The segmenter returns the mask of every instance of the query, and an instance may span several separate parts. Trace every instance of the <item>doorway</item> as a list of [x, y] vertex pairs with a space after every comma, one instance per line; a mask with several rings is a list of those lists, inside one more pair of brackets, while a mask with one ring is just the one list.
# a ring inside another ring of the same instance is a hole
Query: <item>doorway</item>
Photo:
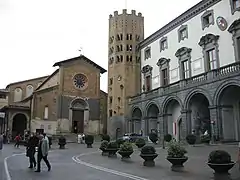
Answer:
[[78, 133], [84, 133], [84, 110], [80, 110], [80, 109], [78, 110], [73, 110], [72, 121], [72, 132], [77, 134]]

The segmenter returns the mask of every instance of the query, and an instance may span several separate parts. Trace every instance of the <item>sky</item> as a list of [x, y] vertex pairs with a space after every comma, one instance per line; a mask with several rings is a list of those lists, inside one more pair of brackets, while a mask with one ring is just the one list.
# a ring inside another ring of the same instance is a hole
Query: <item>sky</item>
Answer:
[[[56, 62], [81, 55], [78, 50], [82, 48], [82, 54], [101, 66], [107, 70], [108, 64], [108, 17], [116, 10], [122, 12], [122, 9], [127, 9], [130, 14], [131, 9], [136, 10], [136, 13], [141, 12], [144, 17], [144, 24], [145, 38], [153, 33], [191, 7], [201, 0], [173, 0], [169, 1], [163, 0], [78, 0], [0, 0], [0, 89], [5, 87], [11, 83], [47, 75], [50, 75], [56, 68], [51, 67]], [[107, 92], [107, 72], [101, 76], [101, 89]]]

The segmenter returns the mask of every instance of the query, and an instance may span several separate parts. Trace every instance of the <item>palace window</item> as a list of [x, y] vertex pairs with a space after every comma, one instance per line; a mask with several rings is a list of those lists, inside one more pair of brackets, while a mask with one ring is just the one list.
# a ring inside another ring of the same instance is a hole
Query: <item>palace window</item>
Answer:
[[149, 47], [147, 47], [144, 52], [144, 59], [146, 60], [150, 58], [151, 58], [151, 48]]
[[219, 62], [218, 45], [218, 41], [219, 37], [218, 35], [208, 34], [204, 36], [200, 39], [199, 45], [203, 48], [204, 65], [205, 69], [206, 72], [214, 69], [219, 68]]
[[211, 25], [214, 25], [214, 14], [213, 10], [209, 10], [205, 11], [205, 12], [201, 17], [202, 24], [202, 28], [203, 30]]
[[178, 30], [178, 40], [179, 42], [185, 39], [186, 38], [188, 38], [188, 30], [187, 25], [185, 25], [181, 26]]
[[126, 45], [126, 50], [128, 51], [132, 51], [132, 45]]
[[164, 58], [160, 58], [157, 63], [157, 66], [159, 66], [160, 78], [160, 82], [161, 86], [165, 86], [169, 84], [169, 65], [170, 59]]
[[162, 86], [164, 86], [168, 85], [169, 78], [168, 77], [168, 69], [166, 68], [164, 69], [162, 69], [161, 72], [162, 82]]
[[236, 11], [240, 11], [240, 0], [230, 0], [231, 10], [233, 15]]
[[160, 41], [160, 52], [163, 51], [168, 48], [167, 37], [163, 37]]
[[212, 70], [217, 69], [217, 62], [216, 49], [214, 48], [215, 49], [211, 49], [207, 51], [206, 52], [206, 56], [208, 63], [208, 70]]
[[233, 44], [234, 48], [235, 55], [235, 59], [236, 63], [238, 61], [240, 61], [240, 19], [236, 20], [230, 25], [230, 26], [228, 30], [232, 35]]
[[180, 79], [183, 80], [181, 79], [186, 79], [191, 77], [191, 70], [190, 66], [191, 58], [191, 53], [192, 49], [191, 48], [183, 47], [179, 49], [178, 49], [176, 53], [175, 54], [175, 55], [178, 59], [179, 60], [180, 74]]
[[127, 34], [126, 36], [126, 40], [132, 40], [132, 34]]
[[142, 72], [144, 76], [144, 80], [143, 91], [150, 91], [152, 87], [152, 70], [153, 68], [151, 66], [147, 65], [143, 67], [141, 71]]
[[149, 75], [145, 77], [146, 85], [146, 91], [150, 91], [151, 89], [151, 76]]

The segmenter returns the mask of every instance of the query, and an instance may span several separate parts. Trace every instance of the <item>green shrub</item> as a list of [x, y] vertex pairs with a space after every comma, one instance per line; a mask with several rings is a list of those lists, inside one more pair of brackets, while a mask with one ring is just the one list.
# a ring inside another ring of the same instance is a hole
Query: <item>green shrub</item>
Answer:
[[189, 134], [188, 136], [187, 134], [186, 141], [189, 143], [187, 144], [194, 145], [196, 142], [197, 137], [195, 135], [191, 134]]
[[229, 153], [225, 151], [221, 150], [216, 150], [212, 151], [209, 155], [208, 160], [209, 163], [220, 164], [226, 164], [231, 163], [231, 157]]
[[102, 137], [102, 141], [106, 141], [110, 142], [110, 136], [106, 134], [103, 134]]
[[138, 148], [143, 148], [141, 147], [145, 146], [146, 143], [144, 139], [142, 138], [138, 138], [135, 143]]
[[167, 142], [170, 142], [172, 139], [172, 135], [171, 134], [167, 134], [164, 136], [164, 140]]
[[99, 149], [101, 150], [105, 150], [108, 146], [108, 141], [104, 141], [106, 140], [102, 141], [102, 142]]
[[112, 142], [108, 143], [107, 149], [118, 149], [118, 144], [115, 142]]
[[144, 146], [141, 150], [141, 154], [155, 154], [156, 152], [155, 148], [152, 146]]
[[124, 142], [120, 147], [120, 151], [133, 152], [133, 150], [132, 143], [126, 142]]
[[151, 133], [149, 134], [149, 138], [153, 143], [157, 144], [156, 143], [158, 140], [158, 135], [155, 133]]
[[168, 148], [168, 157], [173, 158], [182, 158], [186, 156], [183, 156], [187, 153], [186, 149], [180, 145], [180, 143], [172, 141], [171, 141]]
[[86, 135], [85, 138], [85, 143], [88, 144], [93, 144], [94, 140], [94, 136], [90, 135]]
[[116, 142], [118, 144], [118, 148], [119, 147], [126, 141], [122, 139], [117, 139]]

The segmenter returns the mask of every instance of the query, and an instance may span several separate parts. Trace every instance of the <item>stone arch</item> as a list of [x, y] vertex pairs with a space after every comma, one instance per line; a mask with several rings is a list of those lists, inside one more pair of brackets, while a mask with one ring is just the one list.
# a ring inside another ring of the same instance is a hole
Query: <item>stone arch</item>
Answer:
[[146, 111], [145, 126], [146, 126], [145, 131], [145, 135], [148, 135], [150, 132], [158, 130], [157, 129], [158, 117], [160, 110], [160, 109], [157, 103], [153, 102], [149, 102], [146, 107]]
[[14, 137], [18, 134], [24, 135], [24, 132], [27, 128], [29, 118], [27, 114], [26, 113], [18, 112], [16, 113], [14, 113], [11, 118], [12, 120], [12, 137]]
[[199, 136], [207, 132], [211, 135], [211, 119], [209, 107], [213, 107], [211, 106], [213, 105], [211, 96], [204, 90], [199, 88], [197, 89], [189, 92], [186, 98], [185, 99], [184, 106], [184, 110], [187, 110], [187, 119], [186, 123], [187, 127], [187, 133], [189, 134], [194, 132], [197, 136]]
[[143, 114], [141, 109], [138, 107], [136, 106], [132, 108], [131, 119], [131, 131], [134, 133], [143, 133], [141, 132], [140, 132], [142, 128], [141, 126], [141, 122]]
[[78, 97], [74, 99], [70, 102], [69, 111], [69, 117], [70, 121], [69, 126], [69, 130], [74, 133], [84, 133], [86, 132], [86, 128], [89, 122], [89, 116], [90, 108], [86, 98], [84, 98]]
[[145, 110], [145, 115], [144, 113], [145, 117], [147, 117], [147, 113], [151, 105], [155, 105], [158, 109], [160, 113], [161, 112], [160, 108], [157, 102], [155, 101], [151, 101], [147, 103], [144, 110]]
[[178, 102], [182, 110], [183, 106], [183, 104], [181, 99], [177, 96], [168, 96], [170, 97], [166, 97], [163, 102], [162, 105], [162, 114], [166, 114], [166, 109], [170, 102], [174, 100]]
[[213, 100], [214, 105], [218, 105], [219, 104], [220, 96], [225, 89], [230, 86], [239, 86], [240, 88], [240, 84], [238, 80], [229, 80], [225, 82], [218, 86], [216, 90], [214, 95]]
[[214, 102], [217, 108], [218, 116], [217, 121], [218, 119], [218, 125], [220, 136], [220, 138], [224, 141], [239, 141], [240, 139], [240, 119], [239, 121], [240, 116], [239, 112], [240, 104], [240, 93], [239, 95], [240, 89], [240, 83], [235, 80], [231, 80], [222, 84], [218, 87], [214, 96]]
[[184, 104], [184, 109], [189, 109], [189, 103], [192, 97], [197, 94], [201, 94], [205, 96], [207, 99], [209, 103], [209, 106], [212, 106], [213, 105], [212, 98], [209, 94], [208, 92], [201, 88], [197, 88], [199, 89], [195, 89], [189, 92], [187, 96], [185, 97]]

